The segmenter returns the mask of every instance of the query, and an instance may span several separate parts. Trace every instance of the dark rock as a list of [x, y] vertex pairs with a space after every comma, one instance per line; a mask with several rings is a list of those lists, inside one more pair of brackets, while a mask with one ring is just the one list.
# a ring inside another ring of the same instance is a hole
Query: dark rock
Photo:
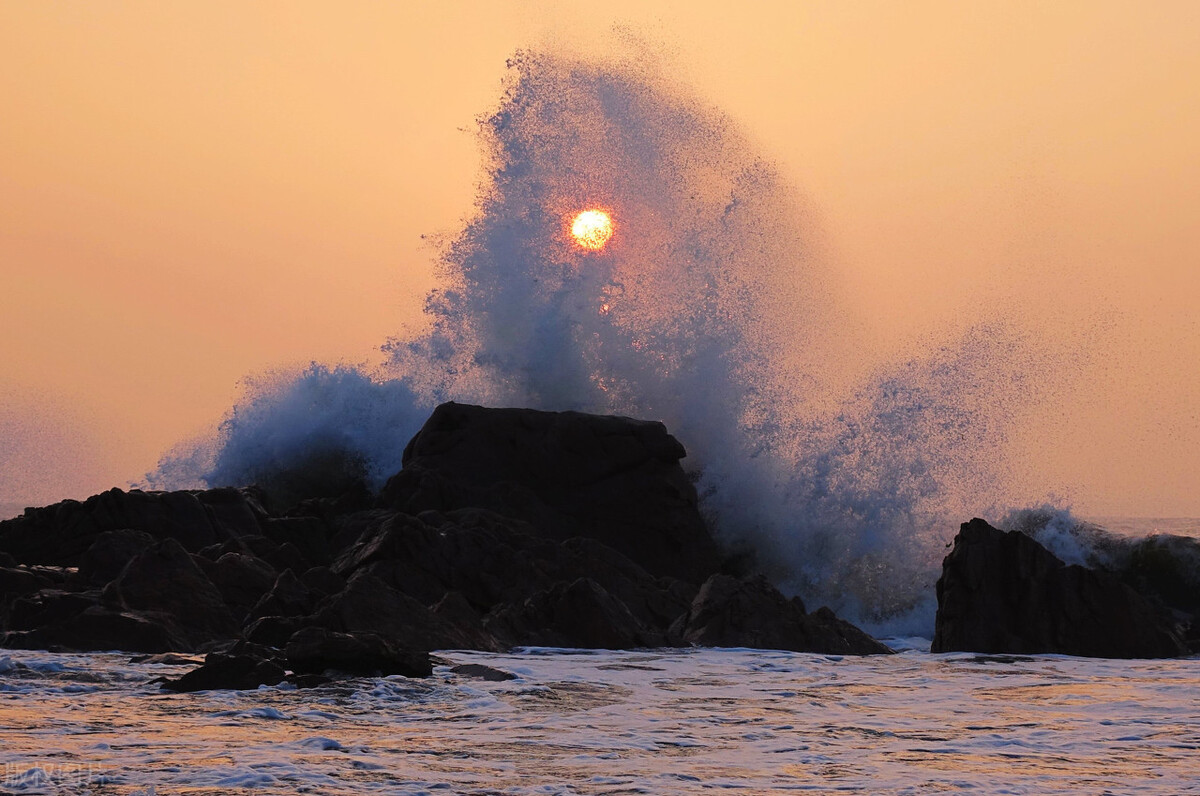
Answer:
[[464, 649], [500, 651], [502, 648], [497, 639], [485, 629], [483, 619], [460, 592], [450, 591], [432, 608], [432, 613], [442, 622], [448, 626], [453, 637], [459, 640], [459, 646]]
[[529, 524], [480, 509], [461, 509], [448, 512], [425, 512], [419, 517], [401, 514], [388, 517], [344, 551], [333, 566], [342, 574], [365, 571], [425, 604], [437, 602], [450, 592], [460, 592], [472, 609], [484, 613], [499, 605], [518, 605], [537, 593], [551, 588], [556, 582], [590, 578], [622, 601], [646, 628], [665, 630], [687, 607], [696, 588], [676, 579], [654, 577], [626, 557], [593, 538], [575, 538], [560, 542], [538, 537]]
[[236, 508], [247, 505], [247, 496], [239, 490], [156, 492], [113, 489], [82, 501], [67, 500], [47, 507], [27, 509], [22, 516], [0, 523], [0, 548], [24, 563], [77, 566], [83, 553], [105, 532], [126, 529], [145, 531], [157, 539], [172, 538], [189, 551], [197, 551], [210, 544], [242, 534], [257, 527], [245, 518], [254, 516]]
[[12, 568], [0, 567], [0, 602], [5, 602], [14, 598], [31, 594], [53, 585], [53, 581], [44, 575], [20, 566]]
[[342, 576], [335, 574], [328, 566], [318, 566], [306, 570], [300, 577], [301, 582], [316, 596], [328, 596], [340, 592], [345, 586], [345, 580]]
[[26, 567], [17, 566], [13, 567], [0, 567], [0, 632], [10, 629], [19, 629], [13, 627], [11, 621], [11, 613], [14, 603], [23, 598], [41, 591], [53, 585], [54, 581], [45, 575], [31, 570]]
[[437, 602], [450, 590], [461, 591], [470, 603], [485, 610], [496, 604], [518, 601], [550, 583], [538, 565], [538, 559], [553, 558], [553, 542], [537, 538], [528, 524], [481, 510], [452, 511], [453, 521], [441, 516], [441, 526], [430, 525], [421, 518], [400, 514], [389, 517], [340, 555], [333, 567], [335, 572], [347, 576], [364, 568], [397, 589], [425, 604]]
[[18, 566], [17, 560], [11, 555], [6, 552], [0, 551], [0, 567], [9, 568], [14, 568]]
[[492, 682], [499, 682], [516, 680], [517, 676], [509, 672], [480, 664], [461, 664], [450, 667], [451, 672], [460, 676], [475, 679], [479, 679]]
[[382, 676], [398, 674], [408, 677], [427, 677], [433, 674], [428, 652], [405, 649], [388, 639], [375, 634], [362, 632], [350, 634], [331, 631], [323, 628], [310, 627], [298, 631], [286, 646], [287, 663], [299, 674], [323, 672], [333, 670], [351, 674]]
[[739, 579], [716, 573], [703, 584], [687, 613], [678, 620], [673, 632], [688, 643], [705, 646], [774, 649], [831, 654], [886, 654], [892, 651], [849, 623], [839, 619], [826, 607], [809, 614], [798, 597], [786, 598], [762, 576]]
[[[723, 564], [698, 512], [695, 490], [679, 466], [685, 450], [660, 424], [625, 418], [443, 404], [405, 449], [405, 470], [392, 479], [377, 502], [368, 499], [358, 461], [318, 458], [290, 466], [265, 491], [254, 488], [172, 492], [110, 491], [83, 502], [66, 501], [0, 524], [0, 549], [32, 564], [0, 570], [0, 625], [21, 635], [17, 641], [84, 649], [139, 647], [246, 655], [230, 646], [240, 630], [252, 641], [278, 648], [304, 629], [372, 634], [404, 649], [494, 649], [510, 644], [624, 648], [684, 643], [685, 629], [695, 638], [736, 623], [755, 639], [771, 637], [744, 615], [691, 625], [677, 619], [693, 610], [699, 584]], [[784, 619], [826, 640], [851, 634], [827, 612], [806, 615], [797, 602]], [[69, 592], [105, 584], [102, 591]]]
[[384, 521], [396, 513], [394, 510], [377, 508], [361, 511], [357, 511], [348, 515], [324, 518], [330, 523], [332, 530], [332, 535], [330, 540], [331, 552], [335, 559], [345, 550], [359, 541], [365, 533], [376, 528]]
[[214, 653], [207, 656], [203, 665], [174, 680], [167, 680], [162, 687], [167, 690], [179, 692], [193, 692], [222, 689], [237, 690], [251, 690], [263, 685], [276, 685], [284, 680], [286, 671], [275, 662], [252, 655], [231, 655]]
[[236, 619], [245, 617], [258, 602], [270, 591], [277, 579], [277, 572], [271, 565], [259, 558], [229, 551], [214, 562], [198, 556], [194, 559], [211, 583], [217, 588], [224, 602]]
[[250, 612], [250, 618], [256, 618], [266, 616], [306, 616], [315, 608], [315, 598], [311, 591], [295, 576], [291, 569], [282, 571], [268, 592], [262, 597]]
[[1162, 534], [1156, 534], [1129, 543], [1125, 555], [1121, 557], [1115, 573], [1138, 593], [1174, 610], [1192, 617], [1200, 618], [1200, 540], [1187, 537]]
[[284, 648], [292, 635], [306, 625], [306, 621], [304, 617], [264, 616], [253, 620], [242, 631], [247, 641], [271, 647]]
[[128, 652], [158, 653], [190, 648], [190, 641], [173, 623], [169, 616], [116, 610], [103, 606], [94, 606], [60, 623], [42, 626], [31, 630], [10, 632], [4, 637], [2, 646], [13, 648], [77, 651], [94, 651], [117, 650]]
[[12, 604], [9, 617], [9, 629], [21, 631], [33, 630], [43, 626], [60, 624], [77, 616], [89, 608], [99, 605], [100, 591], [70, 592], [59, 589], [44, 589], [33, 594], [23, 597]]
[[350, 505], [356, 505], [365, 501], [370, 493], [366, 485], [368, 465], [361, 455], [336, 446], [312, 449], [288, 458], [286, 462], [275, 462], [253, 474], [252, 478], [262, 489], [268, 508], [277, 514], [294, 511], [302, 504], [315, 500], [343, 500]]
[[173, 539], [167, 539], [134, 557], [116, 579], [106, 587], [102, 595], [103, 602], [113, 608], [165, 614], [174, 620], [189, 640], [189, 645], [176, 651], [188, 651], [205, 642], [234, 636], [237, 632], [237, 624], [226, 605], [220, 592], [199, 568], [185, 549]]
[[623, 603], [643, 626], [665, 631], [689, 606], [697, 591], [697, 586], [668, 576], [656, 578], [622, 554], [592, 538], [574, 538], [561, 543], [556, 551], [556, 567], [553, 571], [556, 577], [570, 581], [582, 578], [590, 578]]
[[664, 640], [662, 636], [643, 627], [624, 604], [592, 579], [580, 578], [570, 583], [560, 582], [517, 605], [502, 608], [487, 618], [485, 625], [490, 632], [510, 644], [517, 645], [616, 649], [630, 649], [663, 645]]
[[[296, 548], [305, 560], [317, 564], [327, 564], [333, 559], [329, 540], [329, 528], [323, 520], [317, 517], [306, 516], [301, 517], [269, 518], [264, 523], [264, 535], [280, 544], [291, 544]], [[304, 571], [306, 567], [297, 571]]]
[[116, 578], [128, 563], [137, 555], [155, 544], [155, 538], [144, 531], [129, 529], [120, 529], [101, 533], [80, 558], [78, 573], [83, 582], [100, 587]]
[[654, 575], [668, 575], [698, 582], [720, 566], [720, 555], [699, 514], [695, 490], [679, 465], [686, 451], [661, 423], [569, 412], [556, 413], [521, 409], [493, 409], [449, 403], [439, 406], [404, 451], [404, 469], [386, 484], [380, 503], [414, 515], [428, 509], [484, 508], [531, 523], [540, 534], [559, 540], [580, 536], [592, 537], [617, 550]]
[[198, 551], [198, 555], [212, 561], [216, 561], [228, 553], [236, 553], [256, 558], [263, 558], [267, 555], [274, 552], [280, 544], [260, 534], [233, 538], [207, 546]]
[[262, 527], [268, 516], [262, 504], [263, 497], [262, 492], [255, 487], [236, 488], [224, 487], [192, 492], [205, 507], [219, 536], [239, 537], [264, 533]]
[[1033, 539], [1021, 533], [997, 530], [978, 518], [961, 525], [937, 585], [938, 607], [933, 652], [964, 651], [1023, 654], [1050, 653], [1116, 658], [1154, 658], [1184, 655], [1188, 649], [1167, 621], [1147, 601], [1113, 575], [1062, 562]]
[[458, 630], [454, 625], [440, 618], [424, 605], [366, 572], [358, 572], [350, 579], [342, 592], [323, 601], [313, 619], [315, 624], [334, 631], [354, 633], [364, 632], [377, 634], [406, 648], [424, 650], [470, 648], [472, 639]]
[[288, 569], [299, 572], [303, 572], [312, 567], [313, 563], [303, 555], [297, 547], [288, 541], [279, 545], [272, 551], [264, 555], [263, 559], [273, 566], [278, 573]]

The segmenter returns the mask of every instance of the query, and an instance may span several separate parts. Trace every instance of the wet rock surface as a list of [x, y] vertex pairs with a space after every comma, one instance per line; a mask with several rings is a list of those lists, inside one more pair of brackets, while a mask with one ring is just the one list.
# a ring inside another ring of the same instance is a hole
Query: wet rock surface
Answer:
[[285, 500], [258, 488], [149, 492], [112, 490], [84, 501], [65, 501], [0, 523], [0, 629], [5, 647], [210, 653], [201, 669], [171, 685], [178, 690], [255, 687], [291, 676], [319, 680], [324, 672], [428, 674], [428, 651], [439, 649], [501, 650], [515, 646], [562, 646], [612, 649], [700, 644], [864, 654], [889, 651], [826, 610], [808, 613], [799, 600], [787, 600], [763, 580], [741, 581], [720, 574], [723, 555], [699, 516], [695, 491], [680, 465], [685, 450], [660, 424], [623, 418], [443, 404], [405, 450], [405, 466], [373, 500], [356, 485], [345, 496], [297, 489], [305, 478], [291, 478]]
[[786, 598], [762, 576], [739, 579], [716, 573], [705, 582], [686, 613], [682, 615], [672, 629], [673, 634], [688, 643], [704, 646], [731, 647], [748, 647], [839, 654], [888, 654], [891, 650], [849, 623], [839, 619], [826, 607], [809, 614], [798, 597]]
[[970, 651], [986, 653], [1051, 653], [1110, 658], [1156, 658], [1186, 655], [1189, 651], [1167, 607], [1135, 591], [1112, 572], [1066, 564], [1024, 533], [998, 530], [979, 518], [961, 525], [937, 585], [938, 609], [932, 651]]

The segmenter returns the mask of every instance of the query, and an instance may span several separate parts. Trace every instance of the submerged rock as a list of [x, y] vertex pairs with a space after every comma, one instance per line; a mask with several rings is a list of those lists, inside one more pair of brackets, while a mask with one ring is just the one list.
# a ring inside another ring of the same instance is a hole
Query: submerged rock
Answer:
[[286, 675], [285, 670], [274, 661], [253, 655], [239, 654], [210, 653], [200, 667], [186, 673], [177, 679], [164, 681], [163, 689], [179, 692], [192, 692], [223, 689], [234, 690], [251, 690], [263, 685], [276, 685], [282, 682]]
[[962, 525], [937, 583], [938, 610], [932, 648], [933, 652], [966, 651], [989, 653], [1051, 653], [1110, 658], [1158, 658], [1185, 655], [1189, 651], [1163, 613], [1111, 573], [1066, 564], [1024, 533], [998, 530], [979, 518]]

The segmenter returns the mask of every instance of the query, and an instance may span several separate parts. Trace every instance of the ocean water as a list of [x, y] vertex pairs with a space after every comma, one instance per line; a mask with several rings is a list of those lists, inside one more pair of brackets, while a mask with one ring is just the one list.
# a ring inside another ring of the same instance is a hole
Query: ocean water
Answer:
[[[860, 658], [749, 650], [589, 651], [534, 649], [508, 654], [446, 652], [432, 679], [357, 679], [306, 691], [282, 687], [179, 695], [161, 692], [151, 679], [179, 672], [177, 667], [129, 663], [126, 655], [74, 655], [11, 651], [0, 657], [0, 790], [7, 793], [138, 794], [598, 794], [785, 793], [1200, 794], [1200, 660], [1117, 661], [1048, 656], [1021, 657], [933, 654], [913, 648], [894, 656]], [[452, 674], [449, 663], [481, 663], [518, 675], [516, 680], [490, 682]], [[921, 639], [893, 642], [921, 646]]]

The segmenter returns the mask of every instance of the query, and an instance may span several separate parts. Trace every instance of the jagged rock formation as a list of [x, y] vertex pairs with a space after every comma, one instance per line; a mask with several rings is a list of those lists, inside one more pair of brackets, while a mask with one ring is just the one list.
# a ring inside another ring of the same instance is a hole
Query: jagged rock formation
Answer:
[[1172, 657], [1187, 654], [1189, 650], [1166, 614], [1111, 573], [1065, 564], [1026, 534], [998, 530], [979, 518], [961, 525], [937, 585], [938, 607], [933, 652], [968, 651], [991, 653], [1057, 653], [1095, 657], [1128, 658]]
[[356, 487], [346, 496], [288, 499], [284, 514], [269, 512], [270, 495], [255, 487], [164, 493], [112, 490], [82, 502], [66, 501], [0, 524], [0, 601], [2, 644], [11, 647], [211, 652], [204, 671], [174, 686], [183, 689], [279, 681], [283, 669], [312, 678], [323, 664], [346, 671], [425, 671], [422, 655], [436, 648], [498, 650], [517, 645], [624, 648], [698, 643], [860, 654], [889, 651], [827, 610], [807, 613], [799, 600], [787, 600], [763, 580], [740, 581], [721, 574], [722, 555], [700, 517], [695, 491], [680, 465], [684, 449], [660, 424], [622, 418], [445, 404], [405, 449], [405, 469], [390, 480], [372, 505]]

